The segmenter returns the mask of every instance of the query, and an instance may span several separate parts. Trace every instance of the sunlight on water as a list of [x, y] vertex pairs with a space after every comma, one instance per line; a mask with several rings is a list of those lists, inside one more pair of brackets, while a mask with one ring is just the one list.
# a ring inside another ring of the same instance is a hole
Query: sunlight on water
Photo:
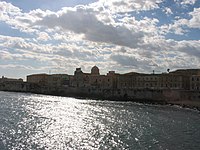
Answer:
[[200, 125], [199, 113], [194, 111], [178, 108], [166, 106], [155, 106], [129, 103], [105, 101], [85, 100], [70, 98], [51, 96], [28, 94], [12, 93], [0, 92], [0, 149], [85, 149], [199, 149], [200, 129], [199, 123]]

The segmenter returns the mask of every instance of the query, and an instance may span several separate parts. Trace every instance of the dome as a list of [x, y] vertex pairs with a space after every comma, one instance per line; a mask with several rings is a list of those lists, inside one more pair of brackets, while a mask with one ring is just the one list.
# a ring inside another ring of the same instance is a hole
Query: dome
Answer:
[[91, 74], [95, 75], [99, 75], [100, 73], [99, 72], [99, 68], [97, 66], [93, 66], [95, 67], [92, 67], [91, 72]]

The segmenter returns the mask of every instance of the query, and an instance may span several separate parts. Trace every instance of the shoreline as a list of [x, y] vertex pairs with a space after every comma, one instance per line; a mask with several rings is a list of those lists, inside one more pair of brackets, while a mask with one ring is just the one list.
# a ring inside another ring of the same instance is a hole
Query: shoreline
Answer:
[[182, 108], [185, 108], [198, 111], [200, 114], [200, 102], [192, 101], [185, 101], [187, 100], [179, 101], [169, 101], [163, 100], [145, 99], [136, 99], [120, 97], [110, 97], [104, 98], [97, 96], [92, 96], [87, 95], [87, 96], [76, 95], [70, 94], [72, 95], [56, 94], [50, 93], [52, 94], [46, 93], [42, 93], [30, 92], [12, 91], [1, 90], [2, 92], [19, 93], [34, 94], [38, 94], [50, 96], [56, 96], [67, 97], [79, 99], [83, 100], [87, 100], [89, 99], [103, 101], [108, 100], [106, 101], [121, 102], [128, 102], [142, 104], [148, 104], [158, 106], [178, 106]]

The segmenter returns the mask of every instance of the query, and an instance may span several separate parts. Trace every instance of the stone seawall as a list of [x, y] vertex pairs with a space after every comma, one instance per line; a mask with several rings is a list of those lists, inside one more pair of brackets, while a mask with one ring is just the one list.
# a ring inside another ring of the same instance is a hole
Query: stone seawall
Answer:
[[123, 90], [117, 89], [104, 89], [88, 88], [84, 87], [80, 88], [72, 87], [53, 87], [41, 86], [34, 84], [29, 84], [25, 82], [21, 83], [8, 83], [0, 84], [0, 90], [4, 91], [25, 92], [35, 93], [40, 94], [44, 94], [60, 96], [66, 96], [84, 98], [99, 99], [103, 100], [105, 99], [109, 100], [130, 101], [148, 103], [155, 103], [164, 104], [168, 103], [173, 104], [190, 105], [192, 106], [197, 104], [200, 109], [200, 92], [196, 91], [177, 90], [151, 89], [121, 89]]

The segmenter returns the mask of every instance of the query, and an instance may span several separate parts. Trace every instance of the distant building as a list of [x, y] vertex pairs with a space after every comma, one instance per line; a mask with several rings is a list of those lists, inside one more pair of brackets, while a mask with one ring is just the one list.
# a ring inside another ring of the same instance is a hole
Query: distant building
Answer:
[[66, 74], [54, 74], [50, 75], [46, 74], [34, 74], [32, 75], [28, 75], [27, 78], [27, 82], [29, 83], [33, 83], [37, 84], [41, 86], [57, 87], [65, 86], [69, 86], [70, 84], [70, 76]]
[[188, 89], [189, 87], [189, 80], [188, 76], [185, 76], [181, 74], [174, 74], [168, 73], [170, 74], [161, 74], [160, 77], [160, 87], [158, 88], [163, 89], [175, 89], [179, 90]]
[[100, 69], [96, 66], [92, 67], [91, 71], [91, 75], [100, 75], [99, 70]]
[[139, 73], [129, 72], [131, 73], [122, 74], [118, 75], [117, 80], [117, 89], [133, 89], [140, 86], [138, 83], [139, 79], [138, 77]]
[[156, 74], [140, 74], [138, 75], [137, 75], [136, 79], [135, 88], [144, 89], [158, 89], [160, 86], [160, 77], [161, 79], [160, 75]]
[[9, 78], [2, 76], [2, 78], [0, 78], [0, 83], [5, 82], [23, 82], [23, 79], [20, 78], [20, 79]]
[[131, 72], [133, 73], [122, 74], [118, 76], [118, 89], [174, 89], [181, 90], [186, 89], [184, 90], [189, 90], [189, 76], [184, 75], [180, 74], [169, 73], [157, 74], [142, 74]]
[[15, 91], [26, 91], [27, 87], [25, 83], [24, 84], [23, 79], [19, 78], [21, 79], [7, 78], [3, 76], [2, 77], [1, 79], [0, 77], [0, 90], [10, 91], [8, 90]]
[[35, 74], [31, 75], [28, 75], [27, 78], [27, 82], [30, 83], [34, 83], [38, 84], [42, 86], [47, 86], [49, 78], [50, 75], [46, 74]]
[[99, 68], [97, 66], [93, 66], [91, 70], [91, 73], [86, 73], [82, 72], [81, 68], [76, 68], [75, 72], [74, 73], [74, 77], [72, 83], [73, 87], [82, 88], [87, 88], [95, 90], [101, 90], [99, 91], [106, 89], [112, 89], [116, 88], [117, 82], [116, 74], [117, 75], [114, 71], [110, 71], [106, 74], [108, 75], [100, 75]]
[[176, 74], [189, 76], [194, 75], [200, 75], [200, 69], [178, 69], [178, 70], [170, 72], [170, 74]]
[[190, 90], [193, 91], [200, 91], [200, 75], [192, 75], [190, 78]]
[[71, 87], [75, 91], [85, 92], [92, 93], [105, 93], [110, 94], [114, 93], [121, 94], [119, 93], [134, 95], [133, 93], [137, 93], [137, 91], [153, 90], [157, 90], [158, 93], [162, 90], [166, 90], [164, 91], [171, 90], [182, 91], [186, 90], [187, 91], [191, 90], [195, 91], [200, 89], [200, 69], [185, 69], [177, 70], [172, 72], [159, 74], [148, 74], [133, 72], [122, 74], [115, 73], [115, 71], [110, 71], [105, 75], [101, 75], [98, 66], [93, 66], [90, 73], [86, 73], [81, 70], [81, 68], [75, 68], [74, 75], [60, 74], [51, 74], [53, 75], [45, 74], [35, 74], [27, 76], [27, 83], [34, 83], [38, 85], [43, 89], [51, 91], [55, 91], [60, 88], [63, 90], [67, 87]]
[[83, 87], [89, 87], [89, 76], [92, 74], [88, 73], [83, 73], [81, 69], [82, 68], [76, 68], [75, 72], [74, 73], [74, 77], [72, 81], [72, 86], [75, 87], [80, 87], [78, 88]]
[[48, 82], [47, 82], [49, 86], [56, 87], [66, 86], [70, 86], [70, 76], [67, 74], [53, 74], [49, 76], [49, 78]]

